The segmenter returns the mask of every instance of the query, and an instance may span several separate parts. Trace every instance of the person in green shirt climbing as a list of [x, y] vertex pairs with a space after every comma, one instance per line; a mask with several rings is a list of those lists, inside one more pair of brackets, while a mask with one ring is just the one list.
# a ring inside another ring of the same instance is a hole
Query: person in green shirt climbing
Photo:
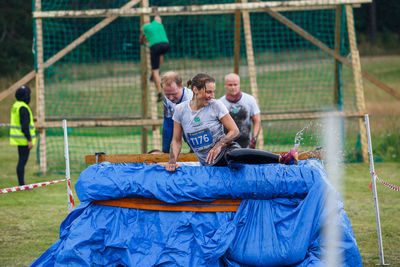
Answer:
[[32, 149], [36, 142], [36, 132], [34, 124], [33, 117], [32, 113], [28, 105], [30, 102], [30, 97], [31, 91], [29, 87], [23, 84], [16, 92], [15, 96], [17, 100], [13, 105], [11, 109], [10, 128], [10, 144], [13, 145], [18, 146], [18, 162], [16, 170], [19, 184], [20, 186], [25, 184], [24, 178], [24, 174], [25, 166], [28, 160], [30, 150]]
[[140, 44], [144, 44], [147, 38], [149, 45], [150, 49], [151, 61], [151, 65], [152, 71], [150, 79], [154, 81], [158, 93], [157, 98], [157, 102], [161, 102], [163, 100], [163, 96], [161, 91], [160, 74], [160, 66], [163, 62], [164, 58], [164, 54], [168, 53], [169, 47], [169, 41], [164, 27], [156, 5], [151, 8], [155, 15], [154, 19], [151, 23], [143, 25], [141, 29], [140, 36]]

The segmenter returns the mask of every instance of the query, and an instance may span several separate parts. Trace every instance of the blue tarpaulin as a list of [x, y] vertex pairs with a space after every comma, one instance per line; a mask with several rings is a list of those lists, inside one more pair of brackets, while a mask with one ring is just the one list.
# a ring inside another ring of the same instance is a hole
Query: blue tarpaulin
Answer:
[[[324, 257], [327, 251], [322, 229], [329, 224], [337, 225], [342, 238], [335, 245], [340, 266], [363, 266], [351, 225], [339, 195], [332, 187], [320, 162], [316, 160], [307, 160], [291, 166], [279, 164], [255, 165], [234, 165], [226, 167], [183, 166], [173, 173], [167, 172], [163, 166], [140, 164], [113, 164], [106, 162], [90, 166], [82, 172], [75, 186], [77, 194], [82, 204], [72, 211], [62, 223], [60, 229], [60, 239], [56, 242], [35, 261], [31, 266], [220, 266], [324, 266]], [[147, 198], [154, 198], [170, 203], [176, 203], [193, 200], [212, 201], [218, 199], [244, 199], [236, 212], [222, 212], [160, 211], [132, 209], [91, 204], [93, 200], [119, 199], [124, 197]], [[328, 192], [334, 192], [338, 204], [332, 209], [326, 206]], [[334, 221], [323, 220], [337, 208], [339, 211]]]

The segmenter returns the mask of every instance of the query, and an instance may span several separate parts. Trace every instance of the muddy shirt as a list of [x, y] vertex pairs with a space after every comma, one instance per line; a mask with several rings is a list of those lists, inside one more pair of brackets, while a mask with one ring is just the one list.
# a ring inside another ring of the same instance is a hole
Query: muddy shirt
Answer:
[[252, 125], [251, 117], [260, 113], [259, 108], [254, 97], [246, 93], [242, 92], [242, 97], [238, 102], [234, 103], [230, 102], [226, 99], [225, 95], [219, 99], [227, 108], [230, 114], [237, 125], [240, 131], [240, 135], [235, 141], [243, 148], [249, 148], [251, 139], [252, 138], [251, 133], [251, 123]]
[[[225, 136], [224, 132], [223, 125], [220, 121], [221, 118], [228, 114], [227, 108], [218, 100], [212, 99], [208, 105], [194, 112], [190, 107], [190, 100], [177, 105], [173, 116], [173, 120], [181, 124], [184, 134], [189, 145], [193, 150], [202, 165], [208, 165], [205, 161], [209, 152], [219, 140]], [[216, 159], [217, 162], [224, 154], [226, 147], [223, 147], [219, 155]]]

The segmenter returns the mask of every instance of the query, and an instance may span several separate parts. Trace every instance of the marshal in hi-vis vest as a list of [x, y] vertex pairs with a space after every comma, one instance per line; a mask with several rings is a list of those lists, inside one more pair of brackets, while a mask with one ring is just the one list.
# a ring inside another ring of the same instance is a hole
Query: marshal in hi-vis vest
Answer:
[[36, 141], [36, 131], [34, 126], [33, 117], [32, 113], [29, 107], [25, 102], [21, 101], [16, 101], [13, 105], [11, 110], [10, 129], [10, 144], [13, 145], [22, 146], [26, 146], [28, 145], [28, 141], [25, 136], [21, 129], [20, 116], [20, 109], [21, 107], [25, 107], [29, 112], [30, 121], [29, 124], [29, 130], [32, 140], [32, 144], [35, 145]]

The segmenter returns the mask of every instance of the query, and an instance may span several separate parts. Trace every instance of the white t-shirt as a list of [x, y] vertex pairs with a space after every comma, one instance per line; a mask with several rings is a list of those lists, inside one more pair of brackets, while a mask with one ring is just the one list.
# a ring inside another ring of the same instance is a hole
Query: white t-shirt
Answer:
[[164, 103], [163, 101], [164, 109], [164, 117], [168, 118], [172, 118], [173, 115], [175, 110], [176, 105], [180, 103], [184, 102], [188, 100], [191, 100], [193, 96], [193, 93], [191, 89], [184, 87], [183, 88], [183, 94], [181, 99], [179, 103], [174, 103], [170, 101], [167, 97], [164, 97]]
[[238, 102], [234, 103], [228, 101], [225, 95], [220, 98], [221, 102], [226, 106], [231, 116], [237, 125], [240, 131], [240, 135], [235, 141], [243, 148], [248, 148], [250, 145], [250, 141], [252, 137], [251, 134], [251, 123], [252, 125], [251, 117], [260, 113], [260, 110], [258, 106], [254, 97], [246, 93], [242, 92], [242, 97]]
[[[186, 139], [202, 165], [208, 165], [205, 161], [209, 152], [219, 140], [225, 136], [224, 132], [223, 125], [220, 121], [221, 118], [228, 114], [227, 108], [218, 100], [212, 99], [208, 105], [194, 112], [190, 107], [190, 100], [177, 105], [173, 116], [173, 120], [181, 124]], [[226, 147], [221, 150], [221, 154], [217, 157], [216, 161], [220, 159], [224, 154]]]

